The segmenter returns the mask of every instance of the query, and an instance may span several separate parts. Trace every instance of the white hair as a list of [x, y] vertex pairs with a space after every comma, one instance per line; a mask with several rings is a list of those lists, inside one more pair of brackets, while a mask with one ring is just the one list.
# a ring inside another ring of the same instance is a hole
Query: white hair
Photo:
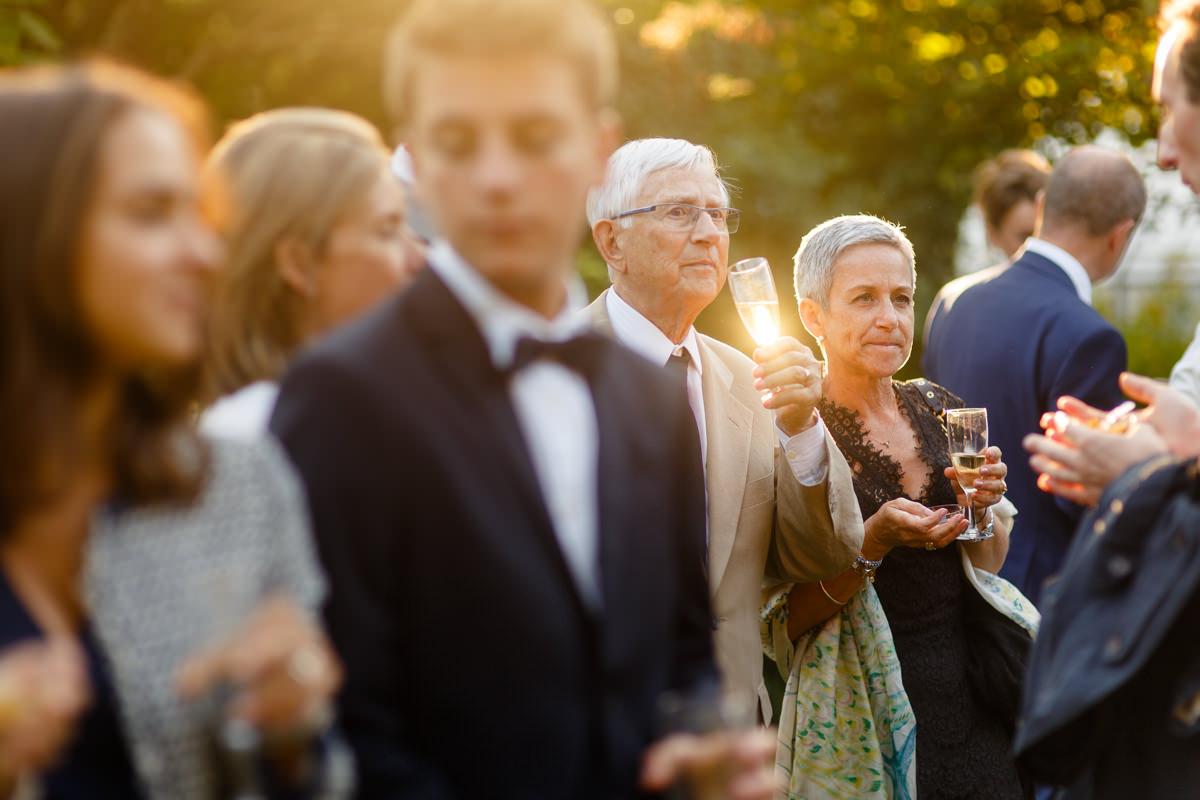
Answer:
[[[729, 187], [720, 176], [715, 156], [710, 148], [680, 139], [658, 138], [647, 138], [628, 142], [615, 151], [608, 160], [604, 182], [588, 191], [587, 212], [589, 224], [593, 227], [599, 220], [612, 219], [618, 214], [633, 208], [648, 176], [663, 169], [709, 169], [719, 180], [724, 206], [729, 204]], [[622, 223], [629, 224], [627, 217]]]
[[805, 235], [794, 257], [794, 278], [797, 300], [812, 299], [822, 308], [827, 309], [834, 277], [836, 261], [846, 249], [859, 244], [876, 243], [895, 246], [905, 258], [910, 268], [914, 287], [916, 281], [915, 258], [912, 245], [900, 227], [872, 215], [844, 215], [823, 222]]

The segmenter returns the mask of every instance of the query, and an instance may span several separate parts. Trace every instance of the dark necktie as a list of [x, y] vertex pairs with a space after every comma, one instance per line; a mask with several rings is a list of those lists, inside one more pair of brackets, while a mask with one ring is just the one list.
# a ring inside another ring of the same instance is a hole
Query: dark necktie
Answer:
[[673, 354], [668, 358], [665, 367], [667, 371], [677, 383], [682, 384], [686, 392], [688, 368], [691, 362], [691, 357], [689, 351], [684, 348]]

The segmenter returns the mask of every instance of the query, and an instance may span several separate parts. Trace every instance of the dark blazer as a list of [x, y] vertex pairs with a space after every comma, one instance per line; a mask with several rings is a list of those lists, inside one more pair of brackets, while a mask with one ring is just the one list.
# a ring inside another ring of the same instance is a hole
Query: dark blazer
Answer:
[[657, 367], [600, 336], [587, 375], [594, 394], [599, 434], [599, 540], [603, 611], [586, 609], [561, 554], [502, 375], [494, 368], [475, 322], [431, 269], [423, 272], [406, 292], [311, 348], [287, 374], [271, 424], [306, 480], [318, 546], [332, 584], [325, 619], [348, 672], [340, 703], [344, 726], [360, 760], [362, 798], [595, 798], [633, 796], [641, 753], [653, 737], [656, 698], [665, 690], [714, 678], [705, 576], [704, 491], [697, 436], [684, 392]]
[[1007, 558], [1000, 573], [1037, 603], [1045, 579], [1057, 572], [1083, 510], [1039, 490], [1021, 441], [1029, 432], [1040, 432], [1039, 421], [1043, 412], [1055, 410], [1057, 398], [1068, 393], [1100, 408], [1110, 408], [1123, 400], [1117, 379], [1126, 366], [1126, 346], [1119, 332], [1095, 310], [1079, 298], [1067, 274], [1051, 260], [1027, 250], [1011, 266], [964, 290], [952, 303], [946, 304], [931, 322], [922, 363], [926, 377], [962, 397], [966, 406], [988, 408], [990, 443], [1001, 448], [1008, 468], [1008, 495], [1018, 508]]
[[1065, 561], [1061, 578], [1046, 588], [1042, 622], [1031, 657], [1015, 747], [1023, 764], [1045, 781], [1072, 786], [1065, 798], [1166, 798], [1194, 796], [1200, 779], [1200, 467], [1195, 460], [1181, 465], [1166, 455], [1132, 467], [1106, 491], [1096, 509], [1085, 519]]

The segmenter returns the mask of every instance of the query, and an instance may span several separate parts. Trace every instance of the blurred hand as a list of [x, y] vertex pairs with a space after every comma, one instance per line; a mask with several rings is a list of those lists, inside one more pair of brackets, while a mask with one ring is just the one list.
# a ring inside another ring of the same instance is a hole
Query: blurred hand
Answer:
[[47, 639], [17, 644], [0, 652], [0, 786], [10, 787], [20, 775], [41, 773], [54, 764], [73, 737], [78, 719], [91, 702], [86, 657], [80, 645], [70, 637], [57, 636]]
[[887, 502], [865, 522], [866, 535], [862, 553], [869, 560], [878, 560], [895, 547], [925, 547], [929, 544], [938, 549], [947, 545], [967, 528], [966, 517], [948, 516], [945, 509], [933, 510], [907, 498], [900, 497]]
[[816, 420], [814, 410], [821, 397], [823, 368], [810, 349], [791, 336], [784, 336], [773, 343], [756, 349], [752, 355], [758, 366], [754, 369], [755, 387], [759, 392], [770, 392], [763, 397], [763, 406], [775, 412], [777, 424], [786, 435], [793, 436], [812, 426]]
[[1054, 438], [1031, 434], [1023, 440], [1023, 446], [1032, 453], [1029, 464], [1039, 475], [1037, 484], [1040, 489], [1081, 505], [1094, 506], [1109, 484], [1133, 464], [1167, 449], [1150, 427], [1140, 427], [1131, 435], [1122, 435], [1098, 432], [1073, 423], [1065, 433]]
[[686, 782], [691, 796], [697, 800], [769, 800], [774, 796], [773, 766], [776, 746], [775, 729], [756, 727], [748, 730], [715, 732], [701, 735], [689, 734], [673, 734], [653, 744], [644, 756], [640, 783], [643, 789], [657, 793], [680, 781]]
[[[974, 487], [976, 491], [974, 502], [976, 510], [980, 511], [997, 503], [1002, 499], [1007, 489], [1006, 481], [1007, 467], [1003, 462], [1001, 450], [995, 446], [990, 446], [984, 450], [985, 464], [980, 468], [981, 477], [975, 481]], [[961, 505], [966, 505], [966, 496], [958, 482], [957, 472], [952, 466], [944, 469], [944, 474], [951, 482], [955, 492], [957, 501]]]
[[1200, 455], [1200, 410], [1184, 395], [1163, 382], [1132, 373], [1126, 372], [1120, 376], [1120, 387], [1129, 397], [1148, 406], [1137, 414], [1139, 420], [1156, 431], [1172, 454], [1182, 458], [1189, 458]]
[[1134, 464], [1167, 450], [1166, 444], [1152, 426], [1136, 424], [1121, 434], [1103, 430], [1088, 424], [1104, 414], [1071, 397], [1062, 397], [1058, 403], [1061, 412], [1044, 414], [1041, 422], [1047, 435], [1028, 434], [1021, 444], [1032, 454], [1029, 464], [1039, 475], [1037, 484], [1040, 489], [1081, 505], [1094, 506], [1108, 485]]
[[176, 672], [176, 687], [183, 699], [192, 699], [222, 683], [230, 684], [236, 690], [228, 710], [229, 717], [244, 719], [259, 728], [269, 740], [275, 734], [287, 739], [298, 733], [310, 737], [327, 717], [333, 695], [341, 684], [341, 668], [324, 635], [313, 620], [292, 601], [280, 594], [263, 601], [240, 630], [227, 640], [213, 643], [188, 657]]

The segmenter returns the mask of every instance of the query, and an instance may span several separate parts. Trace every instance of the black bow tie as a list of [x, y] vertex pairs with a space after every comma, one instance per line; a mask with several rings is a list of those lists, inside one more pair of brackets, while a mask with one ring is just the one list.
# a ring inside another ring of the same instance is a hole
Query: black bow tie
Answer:
[[556, 362], [585, 376], [589, 373], [599, 347], [603, 346], [605, 340], [596, 334], [585, 333], [563, 341], [545, 341], [529, 337], [522, 337], [517, 343], [512, 363], [506, 373], [510, 376], [535, 361], [543, 360]]

